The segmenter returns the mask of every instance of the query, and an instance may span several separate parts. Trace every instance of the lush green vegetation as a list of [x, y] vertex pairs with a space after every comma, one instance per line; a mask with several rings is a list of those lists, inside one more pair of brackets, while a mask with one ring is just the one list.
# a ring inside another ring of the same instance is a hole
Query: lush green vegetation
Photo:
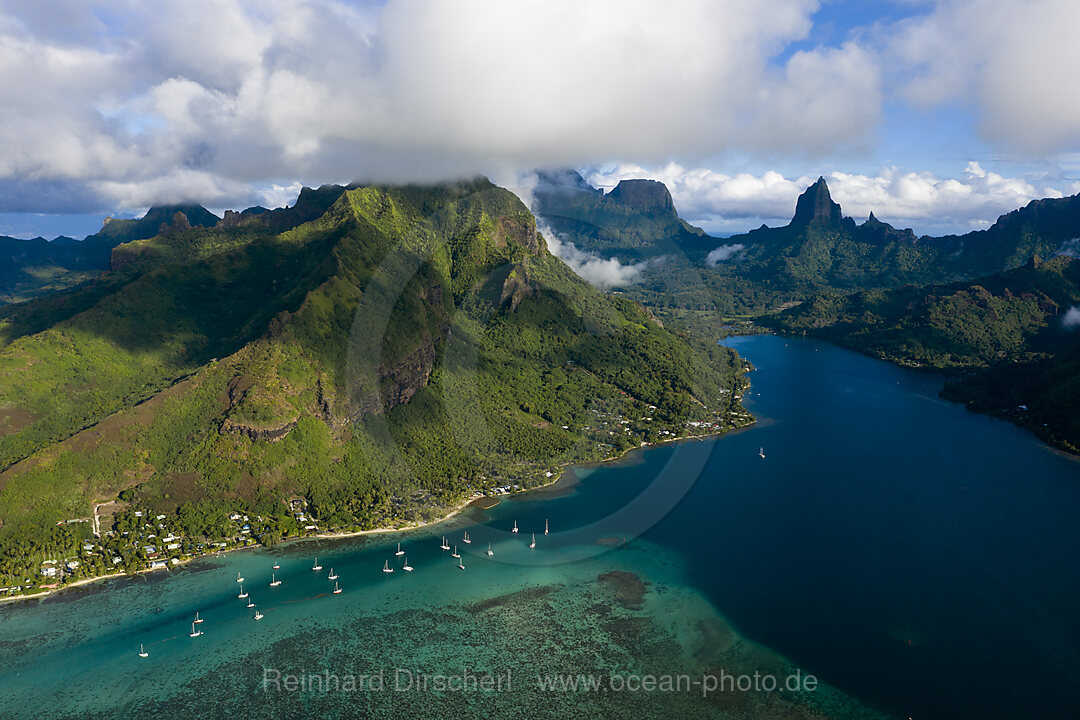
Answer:
[[0, 319], [0, 564], [28, 549], [27, 538], [45, 538], [58, 521], [86, 517], [93, 502], [122, 497], [125, 506], [161, 515], [186, 538], [206, 542], [225, 533], [224, 509], [260, 518], [251, 535], [266, 543], [302, 532], [285, 501], [300, 497], [321, 528], [362, 529], [430, 519], [472, 495], [510, 484], [526, 487], [542, 483], [564, 463], [603, 459], [645, 442], [736, 427], [750, 421], [734, 397], [745, 382], [741, 363], [732, 352], [665, 331], [638, 303], [595, 291], [547, 252], [528, 211], [508, 192], [480, 181], [438, 187], [356, 188], [322, 195], [332, 203], [309, 222], [282, 230], [270, 213], [214, 229], [179, 228], [117, 247], [113, 270], [97, 283], [8, 309]]

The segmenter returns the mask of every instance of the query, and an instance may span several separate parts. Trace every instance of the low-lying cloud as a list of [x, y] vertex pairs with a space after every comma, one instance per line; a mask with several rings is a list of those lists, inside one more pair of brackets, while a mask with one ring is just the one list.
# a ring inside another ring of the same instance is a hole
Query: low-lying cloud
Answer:
[[571, 242], [543, 225], [538, 225], [538, 229], [544, 236], [550, 251], [564, 262], [577, 274], [595, 287], [602, 289], [627, 286], [637, 280], [647, 265], [647, 261], [631, 264], [624, 264], [614, 258], [604, 258], [593, 252], [582, 251]]
[[1072, 329], [1080, 327], [1080, 307], [1076, 306], [1073, 306], [1062, 316], [1062, 326], [1067, 329]]
[[714, 267], [721, 262], [729, 260], [734, 257], [746, 247], [742, 244], [737, 243], [735, 244], [728, 244], [719, 246], [707, 254], [706, 259], [706, 264], [710, 267]]

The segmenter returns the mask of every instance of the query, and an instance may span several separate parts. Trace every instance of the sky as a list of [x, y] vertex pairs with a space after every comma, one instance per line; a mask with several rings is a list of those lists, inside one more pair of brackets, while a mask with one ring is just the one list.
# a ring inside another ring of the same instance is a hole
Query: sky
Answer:
[[623, 177], [651, 177], [668, 183], [681, 216], [719, 235], [789, 220], [799, 191], [823, 175], [846, 214], [861, 220], [869, 213], [923, 235], [988, 226], [996, 217], [1033, 199], [1080, 193], [1080, 98], [1072, 79], [1080, 76], [1080, 4], [1072, 0], [857, 1], [853, 0], [590, 0], [384, 0], [0, 0], [0, 235], [84, 235], [99, 229], [103, 216], [133, 216], [155, 203], [198, 202], [212, 209], [290, 205], [303, 184], [428, 181], [483, 174], [506, 186], [536, 168], [575, 167], [596, 186], [612, 187]]

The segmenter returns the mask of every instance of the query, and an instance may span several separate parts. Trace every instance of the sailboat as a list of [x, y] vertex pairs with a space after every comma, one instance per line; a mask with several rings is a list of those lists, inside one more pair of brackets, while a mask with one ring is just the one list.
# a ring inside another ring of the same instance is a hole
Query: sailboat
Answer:
[[466, 544], [471, 544], [471, 540], [467, 531], [464, 534], [463, 542]]
[[139, 657], [145, 658], [148, 657], [148, 653], [146, 652], [145, 651], [142, 644], [140, 644], [140, 648]]
[[276, 579], [276, 575], [272, 573], [272, 582], [270, 583], [270, 587], [276, 587], [280, 585], [282, 581], [277, 581]]
[[517, 533], [520, 531], [515, 520], [514, 523], [513, 527], [511, 531], [513, 533]]
[[328, 580], [337, 580], [339, 576], [334, 571], [332, 567], [328, 576]]
[[240, 599], [244, 599], [248, 597], [248, 593], [243, 590], [243, 585], [241, 585], [240, 588], [240, 592], [237, 597]]
[[279, 569], [280, 569], [280, 566], [276, 561], [275, 564], [272, 566], [274, 570]]
[[255, 606], [255, 602], [254, 604], [253, 600], [249, 599], [249, 602], [248, 602], [246, 607], [249, 608], [254, 608]]
[[535, 533], [533, 533], [531, 542], [529, 546], [531, 550], [532, 549], [535, 548], [536, 544], [535, 539]]
[[491, 543], [489, 541], [489, 546], [487, 551], [487, 555], [489, 556], [493, 556], [495, 554], [494, 553], [491, 547]]
[[195, 617], [194, 624], [199, 624], [203, 623], [203, 619], [200, 618], [198, 612], [196, 612]]
[[317, 556], [316, 555], [312, 569], [314, 571], [320, 571], [323, 567], [319, 564]]
[[264, 616], [262, 613], [256, 610], [254, 614], [254, 620], [259, 620], [263, 618]]
[[244, 580], [244, 579], [238, 571], [236, 582], [238, 583], [242, 583]]
[[333, 591], [333, 594], [340, 594], [342, 591], [337, 582], [335, 582], [335, 587]]
[[393, 569], [389, 567], [388, 562], [389, 561], [385, 561], [384, 564], [383, 572], [386, 573], [393, 573], [394, 571]]
[[448, 550], [451, 548], [450, 547], [447, 540], [445, 536], [443, 536], [442, 540], [441, 549], [444, 550]]
[[459, 563], [458, 568], [462, 570], [464, 570], [466, 569], [464, 565], [462, 560], [459, 559]]
[[409, 572], [413, 571], [413, 567], [408, 564], [407, 556], [404, 560], [404, 564], [402, 569], [407, 572]]
[[395, 555], [398, 556], [404, 555], [404, 551], [402, 550], [400, 542], [399, 541]]
[[761, 459], [765, 459], [765, 455], [763, 447], [762, 446], [759, 450], [759, 456]]
[[544, 535], [548, 535], [549, 533], [549, 528], [548, 521], [549, 520], [545, 519], [545, 526]]
[[456, 546], [455, 545], [451, 556], [454, 558], [459, 558], [461, 557], [456, 548]]
[[201, 630], [196, 630], [195, 624], [193, 621], [192, 626], [192, 632], [188, 635], [193, 638], [197, 637], [203, 634]]

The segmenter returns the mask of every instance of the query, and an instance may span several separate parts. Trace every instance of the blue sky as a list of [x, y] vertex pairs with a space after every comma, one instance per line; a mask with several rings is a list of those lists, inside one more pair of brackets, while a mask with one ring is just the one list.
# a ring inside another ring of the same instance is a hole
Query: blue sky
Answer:
[[982, 228], [1000, 214], [1036, 198], [1080, 192], [1080, 96], [1064, 91], [1060, 79], [1080, 73], [1071, 33], [1080, 25], [1080, 4], [1067, 0], [971, 0], [871, 2], [816, 0], [600, 0], [584, 3], [543, 0], [392, 0], [378, 4], [335, 0], [58, 0], [47, 5], [20, 0], [0, 2], [0, 235], [83, 235], [97, 230], [104, 216], [131, 216], [156, 203], [194, 201], [216, 210], [293, 202], [300, 185], [355, 181], [426, 181], [483, 173], [504, 184], [521, 186], [534, 168], [572, 166], [601, 186], [635, 175], [668, 182], [682, 215], [716, 232], [732, 232], [789, 218], [798, 191], [823, 174], [847, 213], [860, 219], [868, 212], [923, 234]]

